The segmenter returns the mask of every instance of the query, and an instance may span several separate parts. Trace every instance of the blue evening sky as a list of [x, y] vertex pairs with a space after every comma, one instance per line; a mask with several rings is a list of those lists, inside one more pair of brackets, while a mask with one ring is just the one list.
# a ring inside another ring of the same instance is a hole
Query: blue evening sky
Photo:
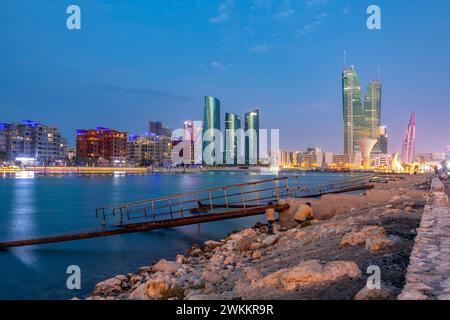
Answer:
[[[148, 117], [161, 120], [174, 128], [180, 127], [184, 119], [201, 120], [203, 95], [214, 95], [222, 101], [222, 111], [243, 113], [256, 107], [260, 107], [262, 128], [281, 128], [281, 146], [295, 151], [315, 144], [331, 151], [343, 152], [341, 78], [344, 50], [348, 51], [348, 64], [356, 66], [365, 89], [369, 81], [376, 76], [379, 63], [383, 86], [382, 122], [389, 128], [391, 152], [399, 148], [412, 110], [417, 112], [418, 152], [443, 151], [444, 145], [450, 145], [450, 40], [450, 1], [442, 0], [296, 0], [126, 0], [2, 0], [0, 8], [0, 122], [31, 119], [58, 126], [73, 144], [76, 129], [104, 126], [136, 133], [145, 131]], [[80, 5], [82, 12], [82, 31], [69, 31], [66, 27], [66, 7], [71, 4]], [[382, 31], [373, 31], [366, 29], [366, 10], [369, 4], [378, 4], [382, 10]]]

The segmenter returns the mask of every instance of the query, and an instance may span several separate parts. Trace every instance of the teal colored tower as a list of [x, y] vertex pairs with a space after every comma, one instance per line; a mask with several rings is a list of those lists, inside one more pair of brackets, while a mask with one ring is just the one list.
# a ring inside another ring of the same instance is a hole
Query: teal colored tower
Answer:
[[[222, 161], [217, 161], [221, 152], [221, 136], [219, 133], [221, 129], [220, 122], [220, 102], [217, 98], [210, 96], [205, 96], [204, 105], [203, 133], [202, 152], [203, 150], [203, 163], [208, 165], [212, 165], [221, 163]], [[205, 154], [206, 148], [212, 143], [216, 145], [215, 151], [209, 154]], [[212, 160], [207, 161], [204, 156], [208, 157], [212, 157]]]
[[225, 141], [224, 145], [225, 153], [225, 164], [230, 165], [234, 165], [238, 164], [239, 160], [238, 161], [238, 156], [240, 152], [240, 142], [241, 137], [240, 133], [241, 129], [241, 120], [238, 114], [232, 113], [225, 113]]
[[245, 114], [245, 161], [246, 165], [257, 165], [259, 161], [259, 121], [260, 113], [258, 109], [254, 110]]
[[343, 106], [344, 134], [344, 154], [353, 154], [360, 149], [357, 143], [358, 138], [363, 134], [365, 124], [365, 116], [363, 112], [362, 101], [362, 92], [359, 77], [353, 65], [351, 68], [344, 68], [342, 75]]

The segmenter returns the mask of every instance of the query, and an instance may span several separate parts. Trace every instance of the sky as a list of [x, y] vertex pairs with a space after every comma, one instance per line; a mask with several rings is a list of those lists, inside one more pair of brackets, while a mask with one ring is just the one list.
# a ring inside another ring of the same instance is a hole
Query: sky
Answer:
[[[0, 122], [12, 122], [30, 119], [57, 126], [73, 145], [76, 130], [101, 126], [135, 133], [146, 132], [148, 119], [160, 120], [172, 128], [180, 128], [185, 119], [202, 120], [204, 95], [213, 95], [221, 100], [222, 113], [235, 112], [241, 115], [257, 107], [261, 112], [261, 128], [279, 128], [281, 147], [294, 151], [317, 145], [328, 151], [343, 152], [343, 132], [341, 78], [343, 63], [343, 51], [347, 51], [347, 64], [355, 66], [361, 79], [364, 92], [370, 80], [376, 77], [379, 64], [383, 84], [382, 123], [389, 128], [390, 152], [399, 151], [411, 113], [417, 113], [417, 152], [443, 152], [445, 145], [450, 145], [450, 42], [448, 38], [450, 31], [450, 1], [434, 0], [280, 0], [69, 0], [2, 0], [0, 11]], [[366, 25], [367, 9], [373, 3], [381, 8], [381, 30], [369, 30]], [[81, 8], [81, 30], [67, 30], [67, 6], [75, 4]]]

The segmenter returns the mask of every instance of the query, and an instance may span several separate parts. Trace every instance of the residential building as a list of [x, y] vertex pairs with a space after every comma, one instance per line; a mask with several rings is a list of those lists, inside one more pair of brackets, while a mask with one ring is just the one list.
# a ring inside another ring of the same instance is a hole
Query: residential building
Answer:
[[122, 162], [126, 161], [128, 154], [127, 133], [107, 128], [99, 127], [95, 129], [77, 130], [76, 153], [78, 158], [97, 160], [105, 160], [111, 162]]
[[42, 124], [35, 121], [25, 120], [20, 123], [4, 123], [0, 124], [0, 151], [6, 153], [7, 157], [12, 160], [31, 159], [37, 164], [46, 165], [53, 165], [57, 161], [63, 160], [67, 158], [67, 139], [62, 137], [58, 128]]

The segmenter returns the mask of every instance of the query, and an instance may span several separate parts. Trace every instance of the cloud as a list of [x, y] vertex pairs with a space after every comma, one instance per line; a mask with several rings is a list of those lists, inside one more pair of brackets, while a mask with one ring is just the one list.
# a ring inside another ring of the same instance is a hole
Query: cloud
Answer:
[[[296, 36], [299, 37], [303, 36], [315, 30], [315, 29], [318, 25], [322, 24], [322, 22], [328, 15], [328, 13], [326, 12], [321, 12], [317, 14], [316, 14], [314, 18], [316, 19], [312, 22], [303, 26], [301, 29], [297, 30]], [[314, 1], [318, 1], [320, 0], [316, 0]]]
[[314, 17], [317, 19], [323, 19], [327, 17], [328, 16], [327, 12], [322, 12], [318, 14]]
[[222, 71], [228, 72], [228, 68], [224, 65], [216, 61], [212, 62], [211, 62], [210, 66], [215, 69]]
[[317, 20], [309, 24], [303, 26], [301, 29], [297, 30], [296, 36], [298, 37], [303, 36], [315, 30], [316, 27], [321, 24], [321, 21], [319, 20]]
[[234, 5], [234, 0], [226, 0], [218, 6], [218, 13], [216, 16], [212, 17], [207, 21], [212, 24], [219, 24], [223, 23], [229, 19], [232, 9]]
[[255, 46], [250, 49], [250, 52], [257, 53], [264, 53], [272, 49], [272, 47], [270, 45], [266, 44], [260, 44]]
[[307, 0], [306, 2], [306, 6], [309, 7], [313, 7], [327, 4], [330, 1], [328, 0]]
[[289, 17], [295, 14], [297, 12], [293, 9], [291, 9], [281, 12], [278, 13], [273, 16], [277, 19], [281, 19]]
[[209, 18], [209, 23], [214, 24], [219, 24], [225, 22], [230, 17], [226, 14], [224, 13], [217, 16]]

